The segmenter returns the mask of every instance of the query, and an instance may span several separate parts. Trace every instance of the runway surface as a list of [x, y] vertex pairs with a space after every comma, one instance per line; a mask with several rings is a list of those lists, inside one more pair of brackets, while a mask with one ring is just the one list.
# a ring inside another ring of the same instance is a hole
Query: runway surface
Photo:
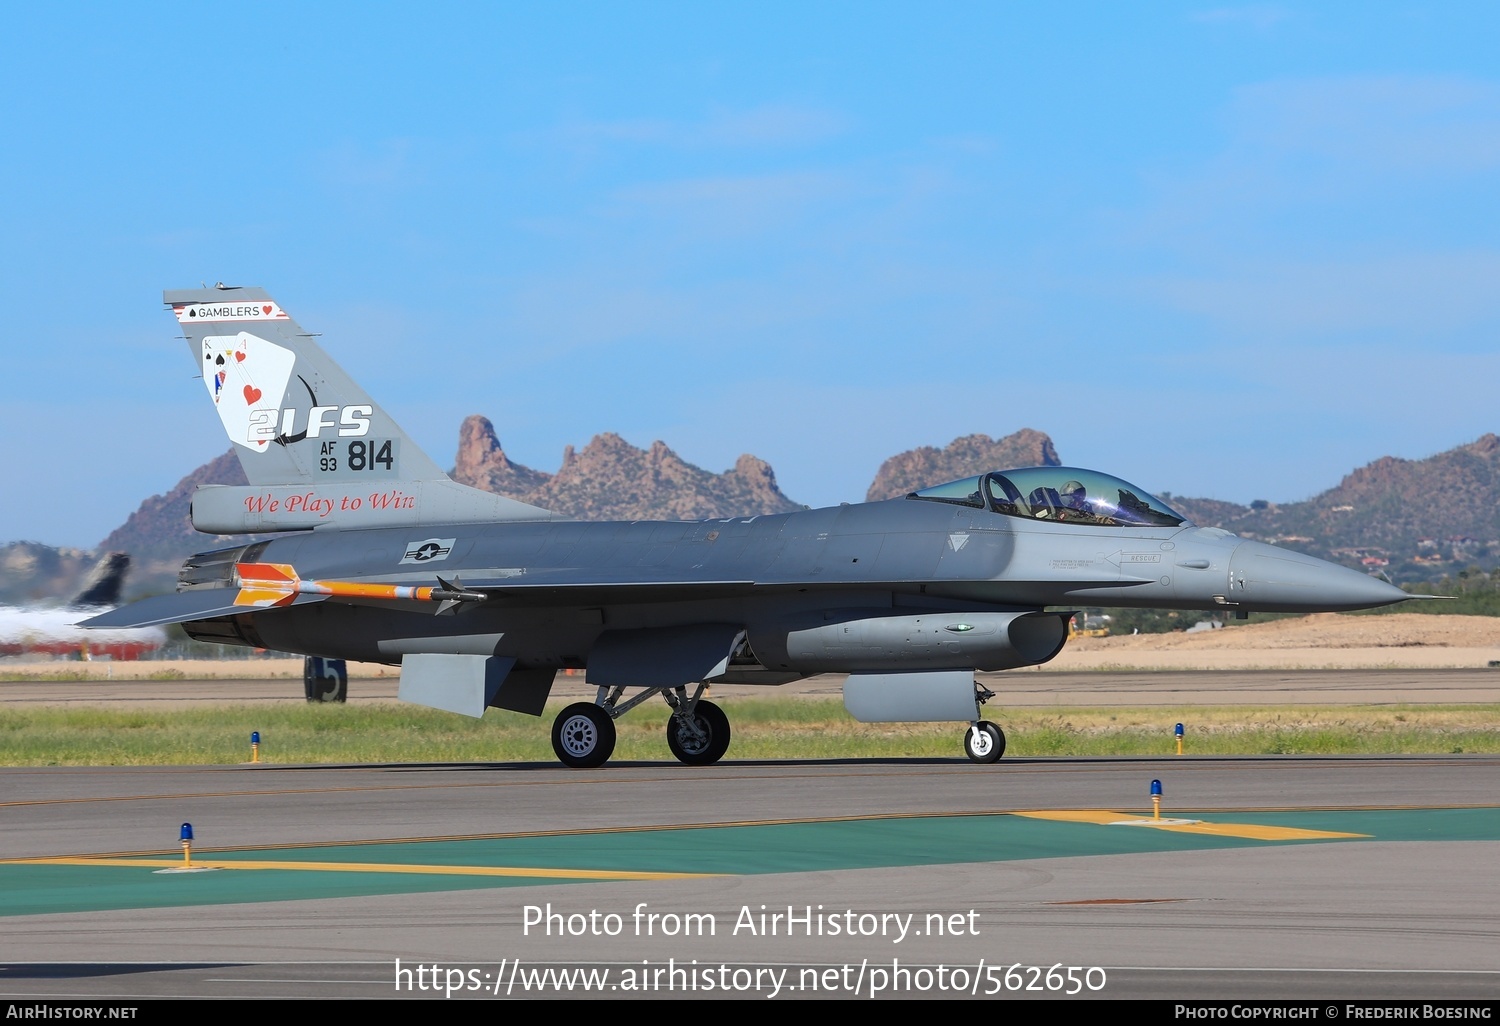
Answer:
[[[537, 997], [1056, 997], [1076, 987], [1080, 998], [1495, 999], [1500, 984], [1500, 757], [1008, 759], [992, 767], [945, 759], [722, 764], [705, 768], [627, 762], [579, 772], [544, 764], [0, 769], [0, 998], [298, 997], [455, 998]], [[182, 863], [177, 828], [192, 822], [199, 873], [159, 873]], [[1152, 820], [1151, 780], [1164, 783], [1163, 820]], [[1348, 680], [1325, 691], [1380, 690], [1378, 682]]]

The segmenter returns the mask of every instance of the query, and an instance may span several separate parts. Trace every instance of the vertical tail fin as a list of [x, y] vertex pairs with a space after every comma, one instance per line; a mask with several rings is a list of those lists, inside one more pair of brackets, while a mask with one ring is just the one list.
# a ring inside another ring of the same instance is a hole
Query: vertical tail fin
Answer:
[[399, 427], [262, 288], [220, 288], [166, 291], [164, 295], [186, 337], [210, 397], [252, 486], [306, 482], [434, 480], [447, 476]]
[[200, 530], [222, 533], [300, 529], [325, 525], [388, 526], [446, 522], [548, 519], [548, 511], [453, 483], [395, 422], [262, 288], [219, 287], [164, 291], [164, 299], [182, 329], [209, 396], [247, 476], [250, 488], [202, 488], [193, 500], [193, 522]]
[[88, 575], [79, 594], [70, 601], [69, 608], [112, 607], [119, 604], [124, 578], [131, 562], [128, 554], [120, 552], [110, 552], [100, 559]]

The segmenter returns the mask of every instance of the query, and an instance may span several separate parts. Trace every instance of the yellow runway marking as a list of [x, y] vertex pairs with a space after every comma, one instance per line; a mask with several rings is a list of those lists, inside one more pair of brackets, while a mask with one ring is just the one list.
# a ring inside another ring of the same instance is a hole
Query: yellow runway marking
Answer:
[[1110, 825], [1128, 822], [1134, 825], [1175, 832], [1272, 841], [1354, 838], [1367, 837], [1371, 835], [1252, 824], [1214, 823], [1199, 822], [1185, 823], [1180, 820], [1165, 819], [1158, 821], [1146, 816], [1102, 810], [1079, 810], [1075, 811], [1044, 811], [1014, 812], [1015, 816], [1056, 821]]
[[[1133, 818], [1132, 814], [1101, 811], [1063, 811], [1016, 809], [954, 809], [938, 812], [865, 814], [861, 815], [661, 823], [626, 826], [571, 828], [467, 834], [404, 836], [228, 846], [205, 845], [194, 849], [208, 855], [269, 850], [280, 851], [310, 848], [399, 845], [431, 842], [501, 840], [550, 837], [580, 837], [617, 834], [709, 830], [728, 828], [954, 818], [1014, 816], [1107, 823]], [[1493, 804], [1452, 804], [1444, 805], [1358, 805], [1296, 808], [1288, 807], [1236, 808], [1208, 807], [1193, 809], [1193, 814], [1253, 815], [1260, 813], [1368, 811], [1412, 811], [1490, 809]], [[176, 851], [159, 849], [72, 853], [47, 857], [89, 860], [171, 856]], [[1263, 828], [1288, 831], [1266, 839], [1294, 839], [1326, 837], [1363, 837], [1368, 835], [1297, 831], [1293, 828]], [[0, 860], [0, 865], [36, 860]]]
[[[723, 874], [713, 874], [514, 867], [396, 864], [194, 859], [191, 868], [383, 873], [595, 880], [644, 881], [712, 878]], [[183, 861], [166, 859], [64, 858], [0, 860], [0, 865], [54, 865], [126, 867], [159, 869], [184, 867]]]

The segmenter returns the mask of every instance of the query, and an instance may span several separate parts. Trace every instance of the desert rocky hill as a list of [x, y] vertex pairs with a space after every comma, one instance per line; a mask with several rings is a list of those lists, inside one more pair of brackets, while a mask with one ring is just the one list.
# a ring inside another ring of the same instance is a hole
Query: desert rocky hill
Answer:
[[0, 547], [0, 605], [19, 605], [65, 597], [76, 593], [94, 562], [93, 553], [73, 548], [59, 548], [32, 541], [19, 541]]
[[1190, 522], [1200, 526], [1220, 526], [1250, 513], [1251, 507], [1232, 502], [1210, 499], [1181, 497], [1168, 492], [1162, 492], [1159, 497], [1165, 501], [1177, 512], [1187, 517]]
[[127, 520], [100, 543], [100, 550], [128, 552], [136, 562], [131, 575], [139, 582], [166, 574], [174, 577], [177, 569], [188, 555], [221, 546], [242, 543], [244, 539], [205, 535], [194, 530], [189, 517], [191, 496], [201, 484], [244, 485], [248, 483], [238, 460], [231, 450], [184, 476], [169, 492], [147, 498]]
[[880, 467], [867, 493], [866, 501], [876, 501], [904, 496], [913, 491], [999, 469], [1039, 466], [1060, 466], [1061, 462], [1050, 438], [1044, 433], [1030, 429], [1023, 429], [997, 440], [983, 434], [975, 434], [958, 438], [941, 450], [927, 445], [888, 458]]
[[1171, 498], [1167, 500], [1201, 526], [1220, 526], [1243, 537], [1271, 542], [1365, 569], [1384, 571], [1397, 581], [1429, 580], [1475, 565], [1491, 570], [1500, 560], [1500, 437], [1489, 433], [1475, 441], [1418, 461], [1384, 457], [1350, 473], [1336, 486], [1306, 501], [1281, 504], [1259, 501], [1248, 507], [1211, 500]]
[[488, 418], [471, 415], [462, 425], [453, 478], [461, 483], [502, 494], [582, 520], [695, 519], [788, 512], [803, 508], [779, 491], [771, 466], [752, 455], [742, 455], [731, 469], [718, 475], [687, 463], [660, 440], [647, 449], [639, 449], [612, 432], [599, 435], [580, 451], [566, 447], [561, 468], [553, 475], [517, 464], [506, 456]]

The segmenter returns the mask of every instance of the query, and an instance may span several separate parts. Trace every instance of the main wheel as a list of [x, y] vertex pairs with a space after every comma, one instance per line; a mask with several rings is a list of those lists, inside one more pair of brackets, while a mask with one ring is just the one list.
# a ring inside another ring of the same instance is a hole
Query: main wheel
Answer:
[[616, 730], [613, 720], [605, 710], [591, 703], [576, 703], [565, 708], [555, 719], [552, 732], [552, 742], [555, 753], [564, 765], [574, 768], [592, 768], [604, 764], [612, 754], [616, 741]]
[[347, 667], [345, 660], [309, 656], [304, 659], [304, 680], [305, 696], [308, 702], [328, 703], [342, 703], [346, 701], [348, 688]]
[[682, 714], [675, 713], [667, 722], [667, 742], [674, 756], [687, 765], [708, 765], [719, 761], [728, 749], [730, 741], [730, 725], [726, 714], [715, 703], [701, 700], [696, 703], [694, 719], [702, 734], [693, 733]]
[[981, 720], [969, 727], [965, 734], [964, 743], [966, 753], [971, 760], [980, 763], [994, 763], [1000, 759], [1004, 752], [1006, 745], [1004, 734], [998, 726], [988, 721]]

